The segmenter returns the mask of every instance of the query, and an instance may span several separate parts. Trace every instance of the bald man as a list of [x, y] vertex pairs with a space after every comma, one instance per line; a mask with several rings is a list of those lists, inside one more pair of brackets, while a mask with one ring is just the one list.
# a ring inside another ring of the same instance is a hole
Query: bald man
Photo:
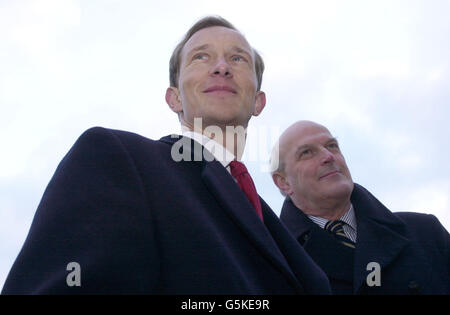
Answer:
[[273, 181], [286, 198], [280, 216], [282, 221], [313, 259], [328, 275], [334, 294], [450, 294], [450, 235], [433, 215], [405, 212], [393, 213], [364, 188], [354, 183], [339, 146], [338, 142], [324, 126], [310, 121], [299, 121], [290, 126], [279, 138], [279, 167], [272, 174]]

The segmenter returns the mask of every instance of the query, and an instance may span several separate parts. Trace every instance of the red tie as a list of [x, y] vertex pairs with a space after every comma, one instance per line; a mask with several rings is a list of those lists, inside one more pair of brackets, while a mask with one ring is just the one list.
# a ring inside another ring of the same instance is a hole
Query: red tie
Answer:
[[238, 161], [233, 161], [230, 163], [231, 175], [236, 179], [238, 184], [249, 200], [253, 205], [259, 217], [263, 220], [261, 203], [258, 195], [253, 181], [244, 164]]

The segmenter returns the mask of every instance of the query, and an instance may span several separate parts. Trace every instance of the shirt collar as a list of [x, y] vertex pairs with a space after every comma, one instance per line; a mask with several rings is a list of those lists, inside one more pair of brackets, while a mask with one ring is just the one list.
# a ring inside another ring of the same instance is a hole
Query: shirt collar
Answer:
[[339, 219], [344, 222], [354, 230], [358, 229], [357, 228], [357, 225], [356, 220], [354, 208], [352, 204], [351, 203], [350, 209]]
[[[356, 231], [356, 219], [354, 209], [352, 204], [351, 203], [349, 210], [340, 218], [338, 219], [344, 222], [348, 225], [354, 230]], [[308, 215], [308, 216], [311, 220], [322, 228], [324, 228], [325, 224], [330, 220], [316, 216]]]
[[226, 168], [231, 161], [235, 160], [235, 155], [233, 154], [220, 144], [217, 142], [200, 133], [191, 130], [187, 130], [184, 128], [182, 128], [182, 135], [186, 137], [190, 138], [196, 141], [202, 145], [213, 155], [215, 159], [219, 162]]

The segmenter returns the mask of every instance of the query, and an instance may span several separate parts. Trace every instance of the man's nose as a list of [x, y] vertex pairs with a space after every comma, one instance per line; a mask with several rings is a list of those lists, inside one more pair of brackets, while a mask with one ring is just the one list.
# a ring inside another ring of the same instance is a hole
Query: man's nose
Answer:
[[219, 58], [211, 70], [211, 75], [216, 76], [228, 77], [232, 77], [231, 67], [230, 66], [227, 61], [223, 58]]
[[322, 151], [322, 158], [321, 156], [322, 162], [323, 164], [327, 163], [331, 163], [335, 161], [335, 159], [334, 154], [325, 148]]

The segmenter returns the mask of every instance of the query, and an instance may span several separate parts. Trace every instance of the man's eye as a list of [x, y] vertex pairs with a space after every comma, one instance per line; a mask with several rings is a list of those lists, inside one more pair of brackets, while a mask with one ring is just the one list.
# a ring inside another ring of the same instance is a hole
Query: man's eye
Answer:
[[327, 145], [329, 146], [327, 147], [334, 149], [339, 149], [339, 147], [337, 143], [331, 143]]
[[301, 151], [300, 155], [299, 153], [299, 158], [303, 158], [308, 156], [312, 154], [312, 150], [308, 149], [306, 150]]
[[208, 59], [208, 55], [203, 53], [199, 54], [194, 55], [193, 60], [206, 60]]
[[231, 59], [232, 61], [237, 62], [244, 62], [248, 61], [243, 57], [238, 55], [234, 56]]

